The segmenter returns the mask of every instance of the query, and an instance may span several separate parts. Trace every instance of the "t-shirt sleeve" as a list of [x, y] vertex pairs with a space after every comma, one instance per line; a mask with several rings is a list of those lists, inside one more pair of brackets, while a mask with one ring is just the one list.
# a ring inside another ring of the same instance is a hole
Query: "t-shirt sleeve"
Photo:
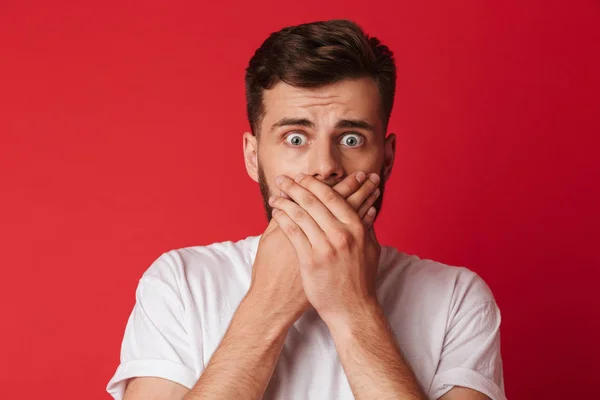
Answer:
[[136, 302], [127, 323], [121, 347], [120, 364], [106, 389], [113, 398], [119, 400], [123, 397], [128, 379], [135, 377], [159, 377], [176, 382], [191, 389], [197, 380], [191, 356], [190, 345], [186, 323], [185, 310], [175, 272], [175, 262], [168, 252], [158, 258], [144, 274], [140, 280], [136, 292]]
[[450, 322], [450, 326], [446, 333], [439, 364], [428, 393], [428, 398], [437, 399], [446, 393], [455, 386], [467, 387], [478, 391], [486, 395], [493, 400], [506, 400], [504, 389], [502, 362], [500, 350], [500, 326], [501, 318], [500, 311], [489, 289], [480, 277], [476, 275], [469, 285], [470, 289], [467, 295], [471, 299], [461, 299], [459, 309]]

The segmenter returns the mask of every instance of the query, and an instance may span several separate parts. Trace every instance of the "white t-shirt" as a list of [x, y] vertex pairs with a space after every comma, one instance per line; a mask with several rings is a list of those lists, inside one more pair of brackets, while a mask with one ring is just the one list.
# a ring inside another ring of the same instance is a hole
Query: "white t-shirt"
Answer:
[[[136, 293], [136, 303], [127, 323], [121, 349], [120, 363], [106, 390], [116, 399], [122, 399], [128, 378], [144, 376], [161, 377], [192, 388], [218, 346], [239, 304], [247, 292], [251, 281], [251, 272], [260, 236], [251, 236], [243, 240], [172, 250], [161, 255], [141, 277]], [[493, 400], [505, 400], [499, 333], [500, 313], [490, 289], [478, 275], [466, 268], [450, 266], [404, 253], [388, 246], [382, 246], [377, 283], [377, 295], [403, 353], [429, 399], [437, 399], [454, 386], [470, 387], [483, 393]], [[326, 325], [314, 310], [303, 315], [290, 329], [272, 378], [263, 399], [353, 399], [352, 392]]]

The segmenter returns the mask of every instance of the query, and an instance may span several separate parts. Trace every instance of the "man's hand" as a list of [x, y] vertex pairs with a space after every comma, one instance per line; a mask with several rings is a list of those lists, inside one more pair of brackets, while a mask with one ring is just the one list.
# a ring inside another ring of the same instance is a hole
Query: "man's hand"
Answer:
[[[298, 267], [298, 259], [293, 246], [279, 226], [277, 219], [273, 218], [261, 238], [254, 264], [252, 282], [248, 293], [249, 297], [261, 303], [263, 309], [273, 313], [273, 317], [287, 326], [297, 320], [310, 305], [305, 294]], [[349, 176], [332, 188], [323, 183], [319, 184], [326, 187], [342, 201], [358, 222], [368, 227], [373, 223], [373, 215], [367, 213], [379, 195], [379, 190], [374, 182], [366, 177], [365, 172], [357, 172]]]
[[[422, 400], [426, 398], [414, 374], [398, 348], [393, 333], [377, 300], [375, 282], [381, 249], [370, 223], [367, 227], [344, 199], [325, 184], [309, 176], [298, 176], [295, 180], [282, 176], [277, 179], [278, 186], [294, 201], [278, 196], [271, 196], [269, 204], [279, 211], [272, 214], [293, 245], [298, 258], [303, 287], [307, 297], [328, 327], [336, 347], [340, 360], [356, 399], [393, 399]], [[373, 221], [375, 208], [369, 208], [367, 215]], [[379, 176], [371, 174], [374, 186], [379, 184]]]
[[[381, 248], [376, 239], [372, 226], [376, 210], [370, 206], [365, 216], [366, 224], [349, 204], [334, 190], [322, 182], [310, 176], [299, 175], [295, 180], [285, 176], [278, 177], [278, 186], [292, 200], [279, 196], [271, 196], [269, 203], [274, 209], [273, 216], [293, 246], [297, 254], [302, 282], [307, 298], [328, 325], [334, 320], [345, 320], [357, 312], [377, 305], [375, 289], [375, 280]], [[380, 179], [377, 174], [371, 174], [368, 180], [374, 188], [378, 186]]]
[[[277, 225], [276, 221], [272, 220], [260, 241], [254, 263], [250, 288], [247, 294], [238, 307], [224, 336], [196, 384], [186, 396], [185, 400], [234, 398], [257, 399], [262, 397], [270, 380], [290, 326], [310, 304], [306, 299], [298, 269], [296, 253], [285, 235]], [[374, 202], [377, 196], [370, 196], [375, 189], [372, 183], [365, 182], [365, 174], [357, 173], [348, 177], [338, 184], [335, 189], [351, 209], [365, 212]], [[357, 211], [352, 211], [358, 216]]]

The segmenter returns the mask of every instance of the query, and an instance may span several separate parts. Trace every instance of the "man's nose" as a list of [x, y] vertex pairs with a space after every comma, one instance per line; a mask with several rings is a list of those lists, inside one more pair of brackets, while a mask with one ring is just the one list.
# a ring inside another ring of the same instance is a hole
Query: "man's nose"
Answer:
[[333, 143], [323, 141], [323, 142], [313, 144], [309, 158], [308, 173], [318, 179], [330, 185], [333, 185], [339, 181], [343, 176], [343, 170], [339, 158], [338, 150]]

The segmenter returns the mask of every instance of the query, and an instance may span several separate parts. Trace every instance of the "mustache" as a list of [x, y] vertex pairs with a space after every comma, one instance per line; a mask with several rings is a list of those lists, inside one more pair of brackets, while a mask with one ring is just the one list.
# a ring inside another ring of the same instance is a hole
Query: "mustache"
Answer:
[[332, 188], [342, 181], [343, 180], [339, 180], [334, 182], [330, 182], [320, 181], [325, 184], [331, 188]]

